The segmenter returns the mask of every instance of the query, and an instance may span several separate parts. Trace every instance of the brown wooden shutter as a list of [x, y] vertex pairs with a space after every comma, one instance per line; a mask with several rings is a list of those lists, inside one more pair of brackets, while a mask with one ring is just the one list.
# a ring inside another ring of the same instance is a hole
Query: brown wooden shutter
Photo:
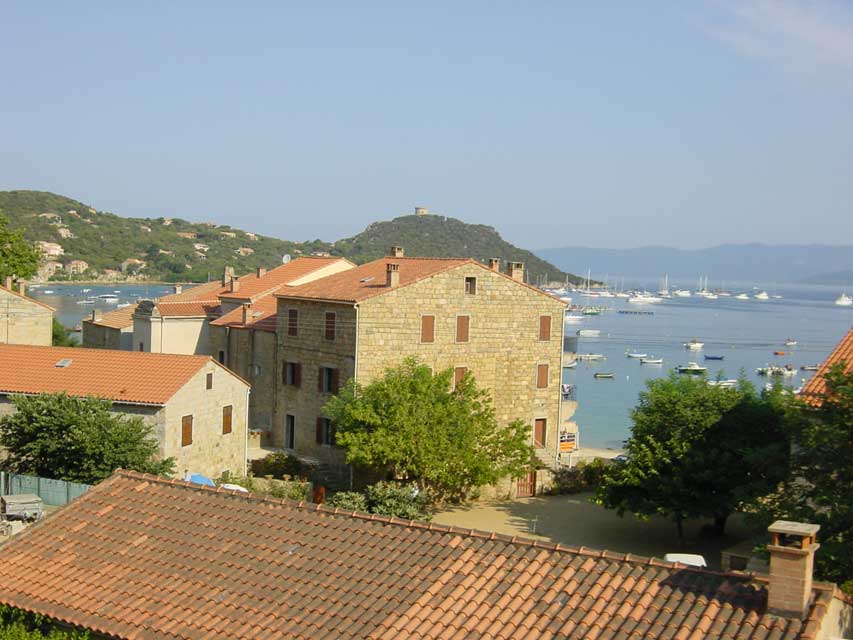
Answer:
[[294, 309], [290, 309], [288, 312], [288, 321], [287, 334], [290, 336], [298, 336], [298, 311]]
[[324, 367], [318, 367], [318, 391], [322, 392], [323, 390], [324, 392], [324, 384], [323, 386], [324, 378]]
[[228, 405], [223, 407], [222, 421], [222, 434], [228, 434], [232, 432], [232, 417], [233, 409], [232, 405]]
[[192, 444], [193, 438], [193, 415], [188, 415], [182, 417], [182, 429], [181, 446], [187, 446]]
[[547, 419], [535, 419], [534, 430], [534, 442], [536, 447], [544, 447], [545, 445], [547, 434]]
[[301, 363], [294, 363], [294, 367], [293, 384], [297, 388], [301, 386], [301, 376], [302, 368]]
[[431, 315], [424, 315], [421, 319], [421, 343], [434, 343], [435, 316]]
[[463, 315], [457, 316], [456, 338], [456, 342], [468, 342], [469, 338], [469, 325], [470, 317]]
[[288, 384], [287, 383], [287, 375], [288, 365], [287, 361], [282, 363], [281, 374], [281, 383], [284, 385]]
[[339, 390], [340, 382], [340, 374], [339, 369], [335, 368], [336, 369], [332, 369], [331, 391], [333, 394], [337, 394]]
[[323, 420], [321, 417], [317, 417], [316, 422], [316, 444], [323, 444]]
[[549, 364], [538, 364], [537, 367], [537, 379], [536, 386], [540, 389], [547, 388], [548, 384]]
[[206, 378], [206, 389], [212, 389], [213, 385], [213, 373], [207, 373]]
[[467, 371], [467, 367], [456, 367], [454, 373], [454, 388], [460, 383]]
[[552, 319], [550, 315], [543, 315], [539, 317], [539, 340], [545, 341], [550, 340], [551, 336], [551, 321]]
[[325, 312], [325, 339], [330, 340], [335, 340], [336, 326], [336, 314], [333, 312]]

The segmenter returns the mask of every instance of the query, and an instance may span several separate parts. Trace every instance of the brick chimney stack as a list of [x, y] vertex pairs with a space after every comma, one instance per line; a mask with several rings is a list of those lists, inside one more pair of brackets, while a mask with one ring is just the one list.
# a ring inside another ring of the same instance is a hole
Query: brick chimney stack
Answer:
[[258, 267], [257, 270], [256, 274], [257, 278], [260, 278], [267, 274], [267, 269], [263, 267]]
[[230, 281], [230, 286], [229, 291], [232, 292], [238, 292], [240, 288], [240, 283], [238, 279], [233, 277], [232, 277]]
[[489, 267], [492, 271], [496, 271], [499, 272], [500, 270], [501, 260], [498, 258], [490, 258], [489, 261]]
[[815, 553], [821, 547], [816, 541], [816, 535], [820, 528], [820, 525], [783, 521], [779, 520], [773, 523], [768, 529], [772, 539], [767, 548], [770, 554], [770, 571], [768, 593], [768, 611], [773, 614], [804, 619], [808, 612], [812, 590], [813, 570]]
[[178, 284], [175, 284], [173, 287], [173, 293], [176, 294], [180, 294], [182, 291], [182, 285]]
[[12, 289], [13, 281], [12, 276], [6, 276], [5, 279], [5, 288], [11, 291]]
[[390, 288], [394, 288], [398, 286], [400, 280], [399, 267], [398, 263], [390, 262], [386, 264], [386, 286]]
[[230, 266], [225, 266], [222, 279], [222, 286], [227, 286], [230, 281], [234, 279], [234, 269]]
[[404, 257], [404, 248], [400, 246], [391, 246], [389, 256], [392, 257], [399, 258]]
[[93, 322], [97, 322], [101, 320], [102, 318], [102, 314], [100, 310], [93, 310], [91, 313], [91, 321]]
[[524, 282], [524, 263], [520, 262], [508, 262], [508, 275], [513, 279], [520, 282]]
[[18, 282], [18, 287], [20, 295], [25, 296], [26, 294], [26, 285], [27, 285], [26, 281], [19, 279]]
[[247, 325], [251, 319], [251, 303], [244, 303], [242, 306], [242, 324]]

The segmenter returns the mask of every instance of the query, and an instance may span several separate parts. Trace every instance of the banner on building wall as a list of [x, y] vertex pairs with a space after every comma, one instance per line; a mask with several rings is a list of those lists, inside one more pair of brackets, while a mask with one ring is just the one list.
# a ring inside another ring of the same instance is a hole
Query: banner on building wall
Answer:
[[560, 453], [566, 453], [575, 450], [577, 446], [577, 433], [565, 431], [560, 431], [559, 437]]

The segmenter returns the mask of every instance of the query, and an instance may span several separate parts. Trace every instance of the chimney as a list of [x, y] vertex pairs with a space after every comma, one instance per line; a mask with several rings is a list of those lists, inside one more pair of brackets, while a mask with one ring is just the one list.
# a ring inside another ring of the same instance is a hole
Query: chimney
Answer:
[[391, 246], [389, 256], [397, 258], [404, 257], [404, 248], [400, 246]]
[[242, 324], [244, 325], [248, 324], [251, 319], [251, 303], [244, 303], [242, 306]]
[[820, 546], [816, 541], [816, 535], [821, 525], [783, 521], [779, 520], [773, 523], [768, 529], [772, 539], [767, 548], [770, 554], [770, 571], [768, 593], [768, 611], [777, 615], [805, 619], [811, 599], [813, 569], [815, 553]]
[[399, 284], [399, 264], [390, 262], [386, 264], [386, 286], [390, 288], [396, 288]]
[[257, 278], [260, 278], [267, 274], [267, 269], [263, 267], [258, 267], [257, 270], [256, 274]]
[[490, 258], [489, 261], [489, 268], [494, 271], [500, 271], [501, 260], [498, 258]]
[[182, 285], [178, 284], [177, 284], [173, 286], [173, 293], [176, 294], [180, 294], [182, 291]]
[[6, 276], [5, 279], [5, 288], [11, 291], [12, 289], [12, 285], [13, 281], [12, 276]]
[[230, 281], [234, 279], [234, 271], [233, 267], [227, 266], [224, 269], [222, 280], [222, 286], [227, 286]]
[[511, 278], [520, 282], [524, 282], [524, 264], [521, 262], [508, 262], [508, 274]]
[[26, 285], [27, 283], [23, 280], [19, 279], [18, 282], [18, 287], [20, 295], [25, 296], [26, 294]]
[[97, 322], [101, 320], [102, 318], [102, 314], [100, 310], [93, 310], [91, 313], [91, 321], [93, 322]]
[[229, 291], [233, 293], [234, 292], [238, 292], [240, 288], [240, 281], [232, 276], [231, 280], [230, 281], [230, 286]]

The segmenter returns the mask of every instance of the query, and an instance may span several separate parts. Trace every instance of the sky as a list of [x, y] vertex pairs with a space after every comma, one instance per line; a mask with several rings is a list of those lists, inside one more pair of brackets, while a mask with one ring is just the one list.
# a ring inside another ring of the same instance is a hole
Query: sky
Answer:
[[510, 241], [530, 249], [574, 245], [620, 248], [655, 244], [691, 248], [741, 242], [850, 244], [853, 232], [853, 3], [818, 0], [698, 0], [694, 2], [465, 1], [401, 2], [31, 2], [9, 0], [0, 4], [0, 189], [46, 189], [125, 216], [169, 216], [220, 223], [291, 240], [333, 240], [356, 234], [371, 222], [411, 213], [416, 205], [470, 222], [493, 225]]

